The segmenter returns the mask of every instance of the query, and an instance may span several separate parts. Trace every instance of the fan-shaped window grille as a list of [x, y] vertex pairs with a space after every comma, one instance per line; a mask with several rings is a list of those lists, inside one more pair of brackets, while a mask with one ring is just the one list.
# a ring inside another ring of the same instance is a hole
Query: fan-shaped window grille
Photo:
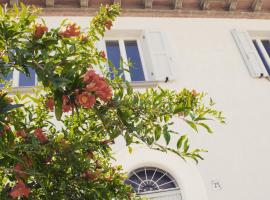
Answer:
[[176, 181], [170, 174], [164, 171], [157, 168], [147, 167], [146, 168], [142, 168], [135, 170], [134, 171], [130, 173], [129, 178], [124, 182], [132, 186], [134, 191], [138, 194], [142, 194], [148, 192], [160, 191], [165, 190], [163, 191], [170, 189], [178, 188]]

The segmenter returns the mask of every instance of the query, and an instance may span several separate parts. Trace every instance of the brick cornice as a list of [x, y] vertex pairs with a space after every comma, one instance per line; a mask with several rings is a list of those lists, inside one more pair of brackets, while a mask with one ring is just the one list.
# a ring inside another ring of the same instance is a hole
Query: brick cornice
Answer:
[[[163, 17], [196, 18], [236, 18], [259, 19], [270, 19], [270, 13], [261, 11], [260, 12], [234, 11], [226, 11], [220, 10], [222, 11], [208, 10], [155, 10], [153, 9], [149, 10], [141, 9], [122, 9], [121, 16], [124, 17]], [[59, 8], [44, 8], [42, 14], [44, 16], [93, 16], [97, 13], [98, 9], [92, 8]]]

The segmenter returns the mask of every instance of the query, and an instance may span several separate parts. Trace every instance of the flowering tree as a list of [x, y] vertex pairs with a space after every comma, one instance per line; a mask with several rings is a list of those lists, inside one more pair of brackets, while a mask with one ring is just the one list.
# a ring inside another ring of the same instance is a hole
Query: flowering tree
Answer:
[[[102, 6], [99, 13], [91, 21], [87, 32], [83, 33], [75, 23], [64, 21], [58, 28], [48, 29], [44, 21], [37, 23], [40, 10], [33, 7], [25, 7], [22, 3], [20, 9], [15, 6], [11, 9], [0, 7], [0, 67], [1, 79], [15, 69], [29, 75], [29, 68], [34, 69], [42, 86], [42, 93], [40, 87], [32, 94], [19, 94], [9, 97], [3, 89], [0, 94], [0, 199], [88, 199], [140, 199], [132, 193], [132, 189], [124, 184], [125, 176], [120, 166], [111, 166], [112, 153], [110, 146], [116, 138], [123, 137], [128, 147], [135, 143], [144, 143], [150, 148], [166, 152], [173, 152], [183, 159], [190, 158], [196, 161], [202, 159], [200, 154], [206, 150], [198, 149], [190, 150], [188, 137], [174, 131], [172, 119], [180, 118], [198, 132], [198, 127], [204, 128], [209, 132], [213, 132], [204, 121], [212, 119], [224, 122], [221, 112], [214, 110], [212, 100], [207, 103], [203, 94], [185, 89], [179, 92], [162, 89], [148, 89], [144, 92], [134, 91], [130, 85], [118, 76], [111, 80], [111, 73], [119, 74], [114, 70], [107, 71], [104, 66], [107, 61], [105, 53], [96, 49], [94, 44], [103, 36], [105, 31], [110, 29], [115, 18], [119, 13], [118, 5]], [[170, 145], [171, 135], [179, 136], [176, 147]], [[98, 67], [103, 73], [102, 77], [95, 71], [93, 66]], [[58, 121], [59, 126], [55, 126], [55, 117]]]

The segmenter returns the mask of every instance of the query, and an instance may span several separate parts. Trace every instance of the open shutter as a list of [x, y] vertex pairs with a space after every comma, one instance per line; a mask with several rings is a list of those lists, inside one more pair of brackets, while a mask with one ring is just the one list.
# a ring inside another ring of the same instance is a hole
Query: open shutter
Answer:
[[268, 74], [261, 59], [258, 54], [256, 49], [253, 44], [252, 40], [249, 35], [247, 31], [237, 30], [232, 30], [232, 34], [241, 53], [245, 63], [252, 77], [266, 77], [269, 75]]
[[142, 47], [144, 54], [144, 61], [146, 66], [147, 72], [147, 76], [148, 80], [157, 81], [161, 81], [172, 80], [172, 74], [171, 70], [172, 64], [172, 59], [169, 54], [169, 49], [167, 45], [166, 39], [163, 34], [159, 31], [145, 31], [142, 35]]

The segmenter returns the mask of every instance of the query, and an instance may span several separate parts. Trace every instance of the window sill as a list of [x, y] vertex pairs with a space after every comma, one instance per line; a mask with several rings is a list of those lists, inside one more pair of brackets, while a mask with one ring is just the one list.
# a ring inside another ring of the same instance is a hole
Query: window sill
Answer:
[[[132, 81], [134, 82], [130, 82], [130, 85], [134, 88], [149, 88], [156, 87], [160, 84], [158, 83], [164, 83], [160, 81]], [[12, 87], [9, 92], [12, 94], [14, 94], [18, 92], [23, 93], [32, 93], [35, 88], [34, 86], [23, 86], [19, 87]], [[1, 87], [0, 89], [1, 91]]]
[[160, 82], [161, 81], [132, 81], [134, 82], [130, 82], [130, 85], [134, 88], [144, 88], [157, 87]]
[[[14, 87], [10, 88], [9, 93], [12, 94], [16, 94], [17, 92], [22, 93], [32, 93], [33, 91], [34, 88], [35, 90], [35, 86], [22, 86], [20, 87]], [[0, 88], [0, 90], [2, 89], [4, 88]]]

